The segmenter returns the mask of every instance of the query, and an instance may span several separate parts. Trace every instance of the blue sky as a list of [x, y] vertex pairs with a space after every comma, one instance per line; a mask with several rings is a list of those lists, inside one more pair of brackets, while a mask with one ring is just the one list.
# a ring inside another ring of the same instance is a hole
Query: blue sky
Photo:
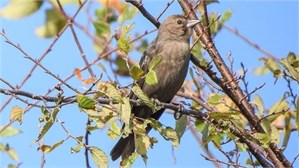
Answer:
[[[233, 9], [232, 19], [226, 24], [234, 28], [238, 28], [239, 32], [272, 53], [276, 58], [281, 58], [287, 55], [290, 50], [299, 54], [298, 31], [298, 13], [299, 5], [298, 1], [227, 1], [209, 6], [209, 10], [222, 14], [228, 9]], [[249, 88], [253, 89], [265, 82], [266, 86], [257, 92], [264, 100], [265, 106], [269, 108], [282, 97], [285, 83], [280, 80], [275, 84], [271, 74], [256, 77], [253, 73], [254, 68], [263, 64], [257, 59], [265, 55], [247, 44], [227, 30], [222, 30], [215, 39], [216, 47], [223, 56], [230, 52], [235, 60], [235, 71], [240, 69], [240, 62], [244, 63], [245, 67], [249, 70], [247, 78], [250, 84]], [[179, 148], [172, 153], [171, 143], [159, 138], [159, 143], [155, 145], [153, 149], [149, 151], [147, 167], [213, 167], [211, 163], [200, 156], [203, 151], [188, 130], [183, 137]], [[17, 20], [7, 20], [0, 17], [0, 25], [5, 31], [10, 40], [20, 45], [32, 57], [37, 58], [44, 52], [53, 39], [40, 39], [34, 33], [34, 29], [43, 24], [44, 20], [44, 10], [50, 6], [43, 6], [39, 12], [26, 18]], [[20, 159], [23, 163], [21, 167], [39, 167], [41, 154], [36, 151], [37, 145], [30, 146], [32, 142], [38, 135], [38, 119], [41, 115], [40, 109], [33, 109], [24, 116], [22, 126], [16, 123], [12, 125], [19, 128], [24, 132], [16, 137], [1, 139], [2, 143], [8, 143], [17, 150]], [[53, 72], [63, 78], [72, 73], [75, 68], [79, 68], [84, 65], [79, 52], [73, 40], [71, 33], [68, 29], [55, 45], [52, 50], [42, 63]], [[14, 48], [5, 43], [1, 36], [0, 46], [1, 76], [14, 85], [19, 84], [33, 64]], [[83, 153], [70, 154], [70, 148], [76, 145], [73, 140], [68, 140], [61, 147], [46, 155], [46, 167], [85, 167]], [[86, 115], [78, 110], [77, 105], [62, 108], [58, 118], [64, 122], [67, 129], [76, 137], [84, 134]], [[44, 94], [49, 87], [53, 87], [58, 81], [42, 71], [39, 67], [22, 89], [37, 94]], [[94, 131], [89, 143], [102, 149], [108, 154], [116, 141], [111, 141], [106, 135], [105, 131]], [[91, 40], [78, 30], [79, 40], [88, 59], [93, 60], [97, 55], [93, 49]], [[133, 20], [125, 23], [135, 23], [134, 32], [142, 33], [146, 30], [151, 30], [155, 27], [140, 14]], [[50, 145], [66, 137], [60, 126], [54, 124], [54, 128], [49, 131], [45, 137], [45, 143]], [[144, 0], [143, 3], [150, 13], [157, 17], [168, 1], [149, 0]], [[284, 153], [291, 162], [298, 153], [298, 133], [293, 133], [288, 147]], [[15, 104], [24, 108], [27, 106], [14, 99], [0, 114], [0, 126], [8, 123], [10, 110]], [[164, 20], [168, 15], [182, 13], [179, 5], [175, 2], [160, 20]], [[175, 122], [172, 115], [164, 115], [160, 121], [173, 127]], [[0, 153], [0, 168], [12, 162], [7, 156]], [[75, 78], [68, 83], [82, 91], [84, 86]], [[82, 13], [76, 20], [82, 24], [87, 23]], [[145, 167], [140, 158], [134, 167]], [[1, 105], [8, 98], [0, 94]], [[151, 40], [155, 37], [156, 33], [144, 37]], [[67, 9], [71, 13], [76, 10], [74, 5]], [[110, 161], [111, 167], [117, 167], [118, 163]], [[140, 55], [131, 55], [135, 60], [139, 60]], [[101, 74], [100, 68], [94, 68], [95, 73]], [[65, 95], [74, 95], [72, 91], [66, 91]], [[159, 136], [153, 130], [150, 135]], [[123, 85], [131, 81], [123, 80]], [[212, 150], [217, 157], [219, 152]], [[1, 88], [7, 88], [1, 83]], [[173, 154], [177, 161], [174, 162]], [[225, 159], [221, 155], [219, 159]], [[295, 166], [299, 166], [298, 160]], [[5, 5], [5, 0], [1, 5]]]

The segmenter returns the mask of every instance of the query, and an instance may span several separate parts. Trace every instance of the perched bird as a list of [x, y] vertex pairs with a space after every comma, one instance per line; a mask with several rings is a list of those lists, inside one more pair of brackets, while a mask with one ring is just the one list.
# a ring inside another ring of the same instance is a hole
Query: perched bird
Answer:
[[[172, 15], [163, 22], [159, 28], [157, 37], [154, 39], [145, 51], [140, 61], [141, 68], [146, 72], [148, 71], [149, 63], [154, 57], [161, 56], [162, 60], [155, 69], [156, 74], [158, 81], [156, 84], [152, 85], [147, 84], [144, 79], [137, 82], [139, 86], [148, 97], [156, 99], [162, 102], [169, 103], [181, 87], [185, 79], [188, 68], [190, 56], [190, 48], [189, 43], [192, 30], [192, 26], [200, 22], [197, 20], [188, 20], [185, 16], [179, 15]], [[117, 160], [121, 155], [123, 159], [129, 157], [135, 150], [134, 134], [132, 133], [125, 138], [121, 137], [110, 153], [112, 160]], [[153, 110], [146, 106], [132, 106], [132, 114], [136, 117], [145, 119], [152, 118], [158, 120], [164, 111], [166, 109], [162, 109], [153, 112]], [[148, 126], [147, 131], [148, 133], [152, 127]], [[136, 94], [129, 98], [136, 98]]]

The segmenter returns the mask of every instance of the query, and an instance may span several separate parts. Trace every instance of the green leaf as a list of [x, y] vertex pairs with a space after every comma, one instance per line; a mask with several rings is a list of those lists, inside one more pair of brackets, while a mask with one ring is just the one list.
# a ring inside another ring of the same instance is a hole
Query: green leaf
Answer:
[[170, 140], [175, 148], [177, 148], [179, 143], [179, 139], [178, 135], [174, 129], [170, 127], [163, 128], [162, 124], [159, 121], [152, 118], [151, 118], [147, 120], [146, 120], [145, 124], [147, 124], [147, 122], [151, 125], [153, 129], [157, 130], [165, 139]]
[[[7, 127], [3, 130], [0, 132], [0, 137], [8, 137], [15, 136], [23, 132], [19, 129], [12, 126], [9, 126]], [[1, 129], [4, 127], [0, 126], [0, 130]]]
[[89, 132], [97, 130], [99, 128], [97, 126], [89, 125], [88, 124], [87, 129]]
[[71, 151], [71, 153], [76, 153], [80, 152], [80, 150], [84, 147], [83, 144], [78, 144], [73, 148], [72, 146]]
[[55, 120], [57, 115], [60, 110], [60, 108], [59, 107], [55, 107], [52, 112], [52, 117], [55, 122]]
[[266, 134], [261, 133], [257, 133], [255, 134], [254, 134], [257, 139], [261, 142], [262, 142], [262, 146], [264, 147], [268, 147], [270, 140], [270, 136], [269, 136]]
[[150, 98], [146, 96], [138, 85], [134, 85], [136, 86], [133, 86], [132, 91], [133, 91], [135, 95], [137, 95], [138, 98], [149, 107], [156, 110], [160, 108], [157, 108], [153, 102], [152, 102]]
[[239, 115], [235, 112], [210, 112], [209, 114], [209, 118], [210, 117], [214, 119], [234, 119], [235, 116], [237, 116]]
[[166, 128], [162, 130], [162, 134], [163, 134], [165, 138], [169, 139], [172, 143], [172, 145], [176, 148], [178, 148], [179, 143], [179, 139], [177, 134], [175, 130], [174, 129], [170, 127], [166, 127]]
[[282, 74], [278, 63], [272, 58], [267, 58], [265, 62], [266, 67], [273, 73], [275, 78], [277, 78]]
[[7, 167], [8, 168], [18, 168], [20, 166], [18, 165], [9, 164]]
[[196, 129], [200, 132], [202, 132], [206, 126], [206, 123], [198, 119], [196, 119], [195, 123]]
[[271, 123], [267, 118], [263, 118], [261, 121], [261, 124], [267, 135], [271, 136], [272, 132]]
[[131, 113], [131, 106], [128, 98], [124, 97], [122, 102], [124, 103], [120, 103], [120, 107], [119, 111], [120, 117], [121, 120], [124, 124], [129, 125]]
[[297, 56], [292, 52], [290, 52], [287, 57], [288, 58], [284, 58], [280, 61], [280, 65], [281, 63], [282, 65], [296, 81], [299, 82], [299, 57]]
[[136, 45], [136, 50], [140, 52], [141, 53], [142, 53], [147, 49], [148, 45], [149, 45], [147, 40], [145, 39], [140, 39], [139, 42], [140, 43], [137, 47]]
[[83, 110], [88, 116], [90, 120], [91, 120], [96, 123], [97, 127], [100, 128], [104, 128], [104, 127], [108, 121], [109, 122], [114, 116], [116, 116], [115, 112], [110, 108], [113, 108], [109, 105], [104, 105], [101, 109], [93, 110], [87, 109], [89, 110], [83, 109]]
[[60, 140], [62, 141], [59, 141], [56, 143], [51, 147], [53, 151], [55, 149], [64, 143], [64, 140]]
[[114, 139], [119, 137], [121, 133], [121, 131], [116, 122], [112, 122], [112, 123], [108, 129], [107, 132], [107, 134], [110, 139]]
[[76, 137], [77, 142], [78, 144], [73, 148], [72, 146], [71, 150], [71, 153], [78, 153], [84, 146], [82, 142], [83, 138], [83, 136], [78, 136], [80, 137]]
[[48, 121], [51, 117], [51, 114], [48, 109], [43, 106], [41, 107], [41, 111], [43, 115], [43, 116], [39, 118], [39, 121], [42, 122]]
[[202, 140], [204, 143], [208, 143], [209, 129], [210, 124], [208, 123], [207, 122], [204, 126], [203, 130], [201, 131], [202, 133]]
[[158, 79], [155, 71], [153, 70], [148, 70], [150, 71], [146, 74], [145, 81], [148, 85], [154, 85], [158, 83]]
[[154, 70], [162, 61], [162, 57], [163, 56], [159, 55], [155, 57], [150, 61], [148, 70], [150, 71], [146, 74], [145, 81], [148, 85], [154, 85], [158, 83], [158, 80], [156, 72]]
[[115, 88], [117, 87], [111, 84], [112, 83], [104, 82], [98, 82], [97, 87], [98, 90], [103, 93], [109, 97], [113, 100], [117, 102], [122, 102], [123, 100], [123, 99], [120, 92]]
[[177, 120], [176, 121], [176, 125], [175, 130], [179, 139], [179, 142], [181, 138], [185, 132], [185, 131], [187, 124], [187, 115], [184, 115]]
[[[78, 0], [63, 0], [61, 1], [62, 0], [59, 1], [62, 6], [67, 6], [65, 5], [73, 4], [80, 5], [80, 2], [82, 1]], [[50, 0], [51, 4], [53, 4], [57, 7], [59, 7], [57, 1], [55, 0]]]
[[[211, 31], [211, 34], [214, 36], [218, 33], [222, 26], [222, 23], [218, 21], [215, 20], [217, 20], [219, 15], [217, 14], [219, 13], [212, 12], [209, 16], [209, 23], [214, 23], [209, 26], [209, 27]], [[207, 26], [206, 23], [205, 25]]]
[[9, 147], [6, 152], [7, 152], [11, 159], [15, 160], [16, 161], [20, 160], [19, 159], [17, 152], [13, 149], [14, 148]]
[[49, 38], [57, 35], [60, 31], [66, 24], [66, 21], [62, 14], [58, 11], [60, 10], [50, 9], [48, 10], [46, 10], [46, 20], [45, 24], [39, 27], [35, 30], [36, 35], [43, 38]]
[[50, 111], [49, 113], [48, 109], [43, 106], [42, 105], [41, 110], [42, 114], [46, 116], [50, 116]]
[[22, 123], [23, 115], [24, 111], [21, 107], [15, 106], [14, 106], [10, 113], [10, 121], [19, 121], [17, 122]]
[[136, 7], [131, 5], [127, 5], [126, 4], [125, 9], [123, 13], [119, 15], [118, 20], [118, 22], [122, 22], [121, 23], [127, 20], [129, 20], [136, 16], [136, 15], [138, 11]]
[[110, 29], [110, 25], [108, 23], [101, 21], [97, 21], [93, 22], [93, 24], [94, 28], [95, 26], [97, 36], [101, 37], [109, 35], [111, 30]]
[[0, 141], [0, 151], [5, 151], [7, 147], [2, 143]]
[[138, 156], [139, 156], [137, 152], [133, 152], [135, 153], [131, 153], [133, 154], [131, 155], [127, 158], [126, 158], [120, 162], [120, 166], [124, 168], [126, 168], [131, 167], [133, 163], [134, 163]]
[[257, 94], [256, 96], [255, 94], [252, 104], [253, 104], [257, 107], [259, 116], [262, 117], [264, 113], [264, 105], [262, 100], [260, 96]]
[[94, 100], [91, 99], [87, 96], [81, 94], [77, 94], [76, 96], [77, 102], [79, 107], [85, 109], [95, 109], [95, 104]]
[[122, 31], [120, 36], [117, 42], [118, 47], [120, 51], [122, 51], [127, 54], [128, 54], [128, 53], [130, 49], [130, 41], [131, 41], [129, 32], [133, 29], [134, 25], [135, 24], [130, 24], [132, 25], [127, 25], [122, 28]]
[[97, 166], [97, 167], [102, 168], [107, 168], [108, 166], [108, 159], [104, 152], [100, 149], [96, 147], [93, 146], [89, 148], [90, 153], [94, 162]]
[[48, 153], [52, 151], [51, 146], [47, 145], [43, 145], [37, 149], [40, 150], [45, 153]]
[[125, 76], [129, 76], [129, 75], [133, 77], [135, 80], [134, 76], [135, 77], [139, 74], [132, 73], [134, 74], [131, 74], [132, 68], [129, 72], [128, 64], [131, 64], [125, 60], [125, 59], [118, 55], [117, 56], [115, 60], [115, 64], [117, 67], [117, 69], [115, 71], [117, 74]]
[[48, 131], [52, 126], [54, 124], [54, 120], [52, 118], [50, 119], [49, 119], [43, 127], [41, 131], [38, 136], [38, 139], [35, 141], [37, 141], [41, 140]]
[[135, 144], [136, 150], [142, 157], [144, 162], [146, 163], [147, 159], [147, 151], [151, 145], [150, 139], [145, 133], [143, 134], [135, 134]]
[[[278, 116], [282, 115], [282, 112], [287, 111], [289, 107], [289, 103], [287, 102], [285, 97], [283, 95], [282, 99], [275, 103], [269, 110], [269, 115], [272, 115], [268, 117], [267, 117], [271, 122], [275, 120]], [[277, 115], [274, 115], [275, 114]]]
[[117, 16], [115, 12], [116, 11], [112, 9], [114, 8], [108, 7], [105, 6], [105, 7], [98, 9], [95, 11], [95, 14], [97, 18], [97, 20], [103, 21], [109, 23], [113, 22], [117, 20]]
[[207, 60], [204, 58], [203, 57], [200, 61], [200, 65], [206, 67], [208, 64]]
[[162, 133], [163, 128], [161, 123], [159, 121], [152, 118], [149, 119], [145, 121], [150, 123], [149, 124], [152, 126], [153, 130], [154, 129], [160, 133], [161, 135]]
[[218, 94], [215, 94], [213, 95], [209, 98], [208, 103], [212, 105], [216, 105], [220, 103], [221, 103], [222, 97], [222, 96]]
[[223, 139], [223, 134], [214, 134], [212, 139], [214, 144], [217, 148], [221, 148], [221, 143]]
[[17, 152], [7, 144], [8, 145], [5, 145], [1, 143], [0, 144], [0, 152], [3, 152], [9, 155], [10, 158], [16, 161], [17, 161], [19, 160]]
[[290, 138], [292, 126], [292, 123], [289, 121], [291, 121], [291, 117], [289, 113], [288, 112], [285, 116], [285, 123], [284, 136], [281, 148], [283, 150], [285, 150], [288, 144]]
[[163, 56], [160, 55], [156, 56], [150, 61], [148, 70], [154, 70], [162, 61], [162, 57]]
[[296, 107], [296, 114], [295, 118], [297, 129], [298, 134], [299, 132], [299, 99], [297, 96]]
[[228, 9], [222, 16], [221, 22], [222, 24], [226, 22], [230, 19], [232, 14], [232, 10], [230, 9]]
[[257, 75], [264, 75], [268, 73], [269, 71], [269, 70], [264, 64], [263, 66], [257, 67], [254, 69], [254, 74]]
[[43, 2], [42, 0], [11, 0], [8, 4], [8, 5], [0, 9], [0, 16], [10, 19], [17, 19], [25, 17], [30, 15], [34, 13], [38, 10], [39, 10]]
[[144, 71], [141, 69], [139, 65], [133, 65], [131, 69], [130, 70], [129, 74], [131, 74], [129, 75], [133, 77], [132, 78], [136, 81], [140, 80], [144, 75]]

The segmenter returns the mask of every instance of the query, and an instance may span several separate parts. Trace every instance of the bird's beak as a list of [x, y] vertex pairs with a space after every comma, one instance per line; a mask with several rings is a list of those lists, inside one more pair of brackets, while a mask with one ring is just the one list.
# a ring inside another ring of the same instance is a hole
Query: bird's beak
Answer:
[[196, 25], [196, 24], [200, 22], [200, 20], [189, 20], [187, 24], [187, 27], [192, 27]]

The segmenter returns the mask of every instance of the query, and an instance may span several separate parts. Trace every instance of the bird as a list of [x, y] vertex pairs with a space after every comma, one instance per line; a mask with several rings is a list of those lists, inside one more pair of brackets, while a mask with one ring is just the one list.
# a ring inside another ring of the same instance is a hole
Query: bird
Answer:
[[[156, 84], [147, 84], [144, 79], [144, 78], [137, 82], [137, 84], [148, 97], [166, 103], [170, 103], [173, 98], [182, 86], [187, 74], [191, 54], [190, 47], [190, 39], [192, 32], [192, 27], [197, 24], [200, 20], [190, 20], [186, 17], [182, 15], [172, 15], [167, 18], [164, 21], [160, 26], [158, 30], [157, 36], [150, 44], [144, 52], [140, 60], [139, 65], [144, 72], [147, 72], [151, 61], [157, 56], [161, 56], [162, 59], [155, 69], [156, 75], [158, 80]], [[117, 160], [121, 155], [123, 160], [124, 159], [129, 157], [135, 150], [134, 133], [130, 133], [127, 137], [121, 137], [113, 148], [110, 153], [111, 158], [113, 161]], [[145, 119], [152, 118], [158, 120], [166, 108], [154, 111], [149, 107], [145, 105], [141, 106], [134, 106], [133, 104], [131, 114], [139, 118]], [[137, 99], [137, 95], [131, 94], [130, 98]], [[151, 127], [147, 126], [146, 130], [147, 134], [150, 131]]]

